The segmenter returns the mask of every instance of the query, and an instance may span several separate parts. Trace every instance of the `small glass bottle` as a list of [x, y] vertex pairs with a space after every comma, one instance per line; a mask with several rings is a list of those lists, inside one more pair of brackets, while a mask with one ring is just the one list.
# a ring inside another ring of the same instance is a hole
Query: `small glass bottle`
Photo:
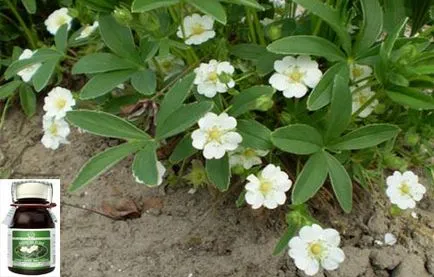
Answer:
[[15, 182], [12, 186], [12, 196], [13, 202], [12, 206], [15, 212], [8, 230], [8, 267], [11, 272], [26, 275], [38, 275], [52, 272], [55, 268], [56, 247], [55, 234], [55, 223], [49, 209], [55, 206], [52, 202], [53, 189], [51, 183], [40, 182], [36, 181], [28, 181], [24, 182]]

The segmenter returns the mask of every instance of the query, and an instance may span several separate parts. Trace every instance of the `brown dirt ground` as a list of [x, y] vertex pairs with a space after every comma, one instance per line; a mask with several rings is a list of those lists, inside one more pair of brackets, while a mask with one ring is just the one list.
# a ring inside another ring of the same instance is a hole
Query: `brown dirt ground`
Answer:
[[[41, 112], [29, 120], [16, 108], [9, 111], [6, 123], [0, 135], [0, 174], [14, 178], [60, 178], [62, 182], [61, 237], [62, 277], [134, 276], [167, 277], [238, 277], [305, 276], [294, 265], [286, 253], [272, 257], [273, 249], [284, 229], [284, 208], [271, 211], [254, 212], [248, 207], [237, 209], [234, 203], [237, 197], [236, 193], [218, 194], [204, 188], [193, 194], [188, 193], [189, 187], [183, 186], [150, 189], [134, 182], [130, 169], [131, 159], [122, 162], [78, 193], [70, 194], [65, 190], [79, 169], [88, 158], [119, 141], [103, 139], [74, 130], [69, 138], [71, 143], [55, 151], [47, 150], [40, 144], [41, 132]], [[311, 202], [314, 215], [326, 226], [334, 227], [344, 235], [342, 243], [347, 259], [338, 271], [320, 273], [316, 276], [339, 277], [379, 276], [408, 277], [434, 276], [434, 206], [431, 187], [430, 193], [416, 210], [421, 219], [415, 220], [406, 213], [399, 217], [392, 218], [387, 212], [387, 202], [382, 194], [377, 193], [370, 196], [361, 190], [357, 191], [357, 202], [351, 215], [344, 215], [328, 199], [328, 191], [322, 190], [321, 195]], [[121, 198], [134, 202], [143, 212], [140, 218], [124, 220], [113, 220], [82, 208], [102, 211], [102, 200], [115, 201]], [[391, 232], [398, 236], [398, 243], [393, 246], [378, 246], [373, 241], [382, 238], [386, 232]]]

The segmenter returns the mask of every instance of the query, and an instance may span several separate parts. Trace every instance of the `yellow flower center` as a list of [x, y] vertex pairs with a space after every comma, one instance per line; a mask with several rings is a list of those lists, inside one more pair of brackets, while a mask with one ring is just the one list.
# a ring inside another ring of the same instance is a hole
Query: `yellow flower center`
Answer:
[[366, 103], [369, 99], [369, 97], [365, 95], [362, 95], [362, 94], [357, 98], [359, 99], [359, 103], [362, 105]]
[[58, 133], [58, 129], [56, 124], [52, 124], [49, 128], [49, 130], [48, 130], [51, 135], [56, 136]]
[[321, 244], [319, 243], [312, 243], [309, 248], [310, 251], [313, 256], [316, 257], [320, 256], [323, 250], [323, 248]]
[[213, 81], [211, 82], [216, 82], [218, 80], [218, 76], [217, 72], [213, 71], [215, 72], [211, 72], [208, 76], [208, 80]]
[[244, 156], [248, 157], [252, 157], [256, 156], [256, 152], [252, 149], [249, 148], [245, 150], [243, 154]]
[[362, 68], [358, 67], [354, 67], [352, 70], [352, 73], [355, 79], [356, 79], [362, 76], [363, 72], [364, 72]]
[[302, 78], [303, 78], [303, 73], [301, 72], [297, 69], [294, 70], [288, 74], [288, 78], [289, 78], [293, 81], [297, 83], [300, 83]]
[[407, 183], [403, 183], [400, 187], [400, 191], [402, 195], [406, 195], [410, 193], [410, 187]]
[[66, 17], [60, 16], [62, 17], [58, 17], [56, 21], [56, 23], [59, 25], [57, 26], [61, 26], [67, 23], [67, 21]]
[[268, 194], [271, 190], [273, 186], [272, 183], [267, 180], [261, 180], [260, 187], [259, 186], [259, 191], [264, 195]]
[[205, 30], [201, 24], [196, 24], [192, 26], [192, 35], [199, 35], [205, 32]]
[[208, 131], [208, 141], [220, 141], [220, 139], [222, 135], [222, 132], [219, 128], [215, 127], [214, 127], [209, 130]]
[[56, 99], [55, 104], [56, 108], [61, 109], [63, 109], [65, 106], [67, 101], [65, 99], [59, 98], [60, 99]]

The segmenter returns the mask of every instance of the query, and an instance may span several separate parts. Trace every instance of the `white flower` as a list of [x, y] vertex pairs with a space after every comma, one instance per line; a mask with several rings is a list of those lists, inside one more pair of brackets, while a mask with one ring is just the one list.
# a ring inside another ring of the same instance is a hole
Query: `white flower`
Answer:
[[323, 268], [327, 270], [334, 270], [338, 268], [340, 263], [344, 262], [345, 254], [339, 247], [340, 241], [340, 234], [334, 229], [330, 228], [324, 229], [320, 226], [314, 223], [312, 226], [305, 226], [300, 229], [299, 235], [292, 238], [289, 242], [289, 256], [294, 259], [295, 264], [299, 269], [303, 270], [306, 275], [312, 276], [319, 272], [320, 268]]
[[386, 193], [392, 203], [397, 205], [401, 209], [413, 208], [416, 206], [416, 202], [422, 199], [426, 189], [423, 185], [419, 183], [418, 176], [411, 171], [407, 171], [402, 174], [396, 170], [391, 176], [387, 177], [386, 181], [387, 185]]
[[268, 152], [269, 151], [263, 150], [259, 150], [250, 148], [238, 147], [230, 156], [230, 163], [231, 167], [234, 167], [238, 165], [242, 166], [245, 169], [249, 169], [255, 165], [263, 164], [262, 163], [261, 157], [267, 156]]
[[286, 3], [285, 4], [285, 0], [269, 0], [269, 2], [273, 4], [274, 7], [279, 8], [284, 7]]
[[[166, 171], [166, 169], [163, 164], [159, 161], [157, 161], [157, 170], [158, 174], [157, 185], [155, 186], [158, 186], [162, 184], [164, 175], [165, 175]], [[134, 173], [134, 170], [133, 173], [134, 178], [135, 176], [135, 180], [137, 183], [144, 184], [145, 184], [145, 182], [139, 179]], [[149, 186], [148, 184], [147, 186]]]
[[[350, 65], [350, 78], [353, 82], [357, 82], [368, 77], [372, 75], [372, 69], [370, 66], [364, 65], [354, 64], [354, 63]], [[363, 85], [367, 83], [367, 80], [361, 82], [359, 82], [358, 85]]]
[[386, 233], [384, 237], [384, 243], [388, 245], [392, 246], [396, 244], [397, 240], [396, 236], [391, 233]]
[[68, 25], [67, 29], [69, 30], [71, 27], [71, 23], [73, 19], [72, 17], [68, 15], [68, 9], [66, 8], [62, 8], [57, 10], [50, 14], [48, 18], [44, 22], [47, 28], [48, 32], [49, 32], [53, 35], [55, 35], [58, 30], [62, 25], [66, 24]]
[[[356, 92], [352, 92], [352, 112], [353, 114], [357, 111], [366, 103], [370, 100], [370, 98], [374, 96], [375, 94], [369, 87], [359, 90], [355, 87], [352, 87], [351, 90]], [[368, 117], [375, 109], [375, 107], [379, 104], [378, 100], [375, 99], [375, 100], [371, 102], [368, 106], [366, 106], [364, 110], [358, 114], [359, 117], [364, 118]]]
[[228, 62], [219, 62], [213, 59], [208, 62], [210, 63], [201, 63], [199, 67], [194, 70], [196, 76], [194, 82], [197, 86], [198, 93], [210, 98], [214, 97], [217, 93], [222, 93], [226, 92], [231, 88], [235, 87], [235, 83], [232, 78], [232, 74], [233, 74], [235, 70], [233, 66]]
[[294, 97], [299, 98], [303, 97], [307, 92], [308, 88], [314, 88], [320, 80], [322, 76], [322, 72], [319, 70], [317, 62], [313, 60], [308, 56], [299, 56], [296, 58], [288, 56], [274, 62], [274, 68], [276, 72], [269, 78], [269, 82], [276, 90], [283, 91], [283, 95], [287, 98], [291, 98]]
[[[17, 75], [19, 75], [24, 82], [29, 82], [37, 71], [41, 65], [41, 63], [37, 63], [37, 64], [30, 65], [26, 67], [18, 72], [17, 71]], [[19, 57], [18, 60], [30, 59], [36, 51], [33, 51], [29, 49], [25, 49]]]
[[178, 27], [177, 36], [180, 38], [184, 39], [187, 45], [198, 45], [203, 43], [215, 37], [216, 34], [214, 30], [213, 31], [214, 19], [207, 15], [200, 16], [200, 15], [195, 13], [190, 16], [186, 16], [183, 21], [183, 27], [181, 26]]
[[286, 193], [292, 185], [292, 181], [289, 179], [288, 175], [277, 166], [269, 163], [261, 172], [258, 176], [252, 174], [247, 177], [248, 182], [245, 187], [247, 191], [245, 197], [247, 203], [251, 205], [253, 209], [257, 209], [263, 206], [269, 209], [274, 209], [279, 205], [283, 205], [286, 200]]
[[219, 159], [223, 157], [227, 151], [234, 151], [242, 140], [241, 135], [234, 131], [236, 127], [237, 123], [236, 119], [225, 113], [219, 115], [209, 112], [198, 121], [199, 128], [193, 132], [191, 136], [193, 141], [192, 144], [194, 148], [203, 150], [203, 154], [206, 159]]
[[43, 121], [43, 126], [44, 134], [41, 140], [42, 144], [46, 147], [54, 150], [58, 148], [61, 144], [65, 144], [69, 143], [66, 138], [70, 134], [70, 129], [68, 123], [63, 119], [56, 119], [53, 117], [44, 114]]
[[167, 79], [176, 74], [182, 71], [185, 65], [184, 60], [173, 55], [169, 54], [168, 55], [161, 57], [162, 56], [157, 56], [156, 55], [155, 60], [156, 61], [152, 60], [149, 62], [149, 67], [154, 71], [162, 70], [161, 71], [161, 73], [165, 75], [165, 79]]
[[92, 24], [94, 25], [86, 25], [86, 26], [80, 33], [80, 35], [74, 40], [78, 40], [83, 39], [88, 37], [97, 29], [99, 25], [98, 21], [96, 21]]
[[73, 106], [75, 105], [75, 101], [72, 95], [70, 90], [60, 87], [54, 87], [48, 94], [44, 99], [45, 104], [44, 104], [43, 108], [47, 116], [56, 117], [54, 118], [59, 119], [65, 117], [67, 111], [71, 111]]

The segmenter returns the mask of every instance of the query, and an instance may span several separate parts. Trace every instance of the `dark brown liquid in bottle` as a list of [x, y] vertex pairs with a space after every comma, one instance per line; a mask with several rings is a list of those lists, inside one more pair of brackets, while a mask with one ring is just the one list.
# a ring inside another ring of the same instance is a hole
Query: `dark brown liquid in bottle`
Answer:
[[[18, 207], [13, 218], [12, 224], [9, 228], [30, 229], [44, 229], [55, 228], [55, 225], [48, 210], [42, 207]], [[13, 268], [14, 267], [9, 267], [9, 270], [12, 272], [25, 275], [39, 275], [51, 272], [55, 269], [55, 267], [51, 267], [43, 269], [34, 270]], [[25, 199], [19, 199], [15, 204], [45, 204], [49, 203], [44, 199], [34, 198], [27, 198]]]

